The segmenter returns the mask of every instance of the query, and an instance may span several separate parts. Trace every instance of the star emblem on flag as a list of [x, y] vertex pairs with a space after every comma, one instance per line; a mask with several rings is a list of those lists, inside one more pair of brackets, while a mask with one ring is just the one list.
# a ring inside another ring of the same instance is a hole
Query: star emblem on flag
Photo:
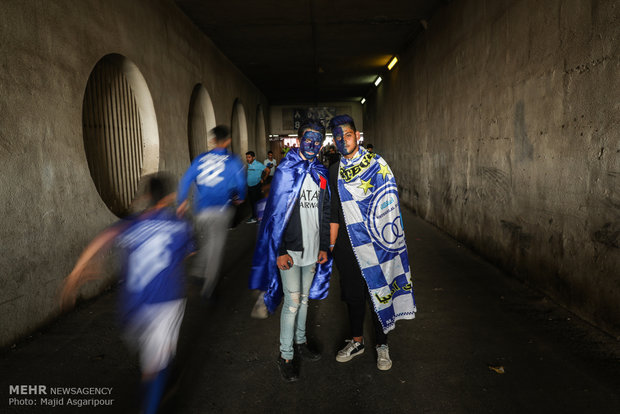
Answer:
[[382, 175], [384, 180], [385, 180], [387, 175], [391, 174], [387, 165], [388, 164], [385, 164], [381, 165], [379, 170], [377, 174], [381, 174]]
[[369, 189], [375, 186], [371, 184], [370, 183], [371, 179], [367, 179], [369, 180], [361, 180], [360, 179], [361, 183], [358, 187], [364, 190], [364, 194], [366, 194], [368, 190]]

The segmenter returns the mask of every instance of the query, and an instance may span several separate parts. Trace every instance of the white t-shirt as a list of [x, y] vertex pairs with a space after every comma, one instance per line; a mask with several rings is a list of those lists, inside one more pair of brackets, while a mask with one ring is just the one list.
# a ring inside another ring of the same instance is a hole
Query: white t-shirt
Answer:
[[320, 243], [319, 224], [319, 214], [318, 210], [320, 190], [319, 186], [315, 183], [310, 174], [307, 174], [302, 185], [299, 198], [300, 208], [300, 214], [302, 233], [302, 240], [304, 251], [302, 252], [286, 251], [293, 259], [294, 264], [298, 266], [307, 266], [316, 263], [318, 256]]
[[274, 175], [275, 169], [274, 167], [277, 165], [277, 162], [275, 158], [272, 160], [271, 161], [268, 157], [267, 159], [265, 159], [263, 163], [265, 166], [270, 168], [270, 174], [268, 175], [272, 176]]

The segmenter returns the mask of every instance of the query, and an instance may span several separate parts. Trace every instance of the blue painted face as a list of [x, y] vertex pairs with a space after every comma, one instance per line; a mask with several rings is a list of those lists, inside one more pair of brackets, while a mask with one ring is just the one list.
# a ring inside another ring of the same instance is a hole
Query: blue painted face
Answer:
[[307, 130], [303, 135], [300, 144], [300, 151], [306, 160], [312, 161], [317, 155], [322, 144], [323, 137], [320, 133], [315, 131]]
[[[333, 129], [333, 138], [336, 146], [339, 152], [344, 156], [348, 155], [355, 151], [357, 147], [357, 138], [355, 134], [351, 128], [347, 125], [345, 125], [345, 128], [338, 126]], [[349, 147], [351, 149], [347, 149], [347, 142]]]

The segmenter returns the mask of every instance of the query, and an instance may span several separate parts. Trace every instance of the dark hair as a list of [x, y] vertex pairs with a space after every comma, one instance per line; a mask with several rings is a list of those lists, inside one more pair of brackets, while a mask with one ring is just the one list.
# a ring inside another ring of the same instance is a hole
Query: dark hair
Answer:
[[329, 128], [333, 131], [333, 129], [339, 126], [345, 125], [349, 125], [354, 132], [356, 132], [357, 131], [353, 120], [349, 115], [343, 114], [345, 115], [340, 115], [336, 116], [331, 119], [329, 124]]
[[249, 151], [244, 155], [249, 155], [255, 158], [256, 156], [254, 151]]
[[298, 136], [301, 140], [304, 132], [309, 129], [312, 130], [319, 132], [324, 138], [325, 134], [325, 127], [319, 122], [313, 119], [306, 119], [301, 125], [298, 130]]
[[222, 142], [229, 138], [230, 134], [229, 128], [226, 126], [222, 125], [218, 125], [211, 130], [211, 132], [214, 136], [216, 141], [218, 142]]
[[147, 182], [146, 187], [147, 194], [151, 200], [152, 205], [156, 204], [162, 199], [167, 196], [171, 194], [175, 191], [175, 182], [169, 174], [165, 173], [157, 173], [149, 177]]
[[268, 154], [273, 154], [273, 151], [268, 151], [267, 155]]
[[366, 147], [368, 149], [372, 149], [370, 148], [374, 149], [374, 146], [371, 144], [367, 144]]

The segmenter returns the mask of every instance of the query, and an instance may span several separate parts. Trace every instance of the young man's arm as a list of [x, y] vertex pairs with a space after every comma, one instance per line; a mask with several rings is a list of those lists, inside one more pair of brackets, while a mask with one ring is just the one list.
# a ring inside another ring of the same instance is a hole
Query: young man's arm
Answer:
[[300, 223], [299, 212], [299, 204], [297, 200], [297, 203], [293, 206], [293, 210], [289, 218], [289, 220], [284, 227], [280, 241], [280, 244], [278, 248], [278, 256], [276, 261], [278, 269], [287, 270], [293, 266], [294, 261], [288, 253], [288, 247], [286, 244], [287, 234], [289, 230], [289, 226], [293, 223]]
[[329, 170], [329, 182], [331, 194], [330, 213], [330, 250], [333, 250], [334, 246], [335, 246], [338, 234], [340, 222], [340, 200], [337, 185], [337, 178], [338, 170], [337, 166], [333, 164]]
[[282, 238], [280, 248], [279, 246], [278, 256], [276, 261], [278, 269], [284, 270], [288, 270], [294, 263], [292, 257], [288, 253], [284, 241], [284, 236], [286, 232], [287, 227], [285, 227]]
[[98, 268], [91, 269], [88, 273], [86, 270], [93, 262], [92, 261], [98, 253], [103, 251], [111, 247], [114, 240], [127, 227], [127, 223], [121, 222], [108, 228], [95, 237], [84, 250], [80, 256], [75, 266], [69, 275], [65, 279], [64, 285], [61, 294], [61, 309], [66, 309], [74, 305], [78, 289], [84, 283], [89, 280], [96, 279], [102, 270]]
[[327, 250], [330, 250], [331, 240], [331, 205], [330, 192], [328, 186], [327, 180], [321, 177], [321, 183], [320, 181], [321, 190], [325, 196], [322, 205], [322, 215], [323, 219], [321, 223], [320, 233], [320, 250], [317, 263], [321, 264], [327, 262]]

